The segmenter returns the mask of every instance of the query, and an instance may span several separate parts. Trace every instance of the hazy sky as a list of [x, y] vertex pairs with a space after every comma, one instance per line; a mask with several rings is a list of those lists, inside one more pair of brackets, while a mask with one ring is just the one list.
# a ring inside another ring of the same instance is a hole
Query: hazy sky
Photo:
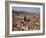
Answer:
[[40, 13], [40, 8], [30, 7], [12, 7], [12, 10], [19, 11], [23, 11], [35, 13]]

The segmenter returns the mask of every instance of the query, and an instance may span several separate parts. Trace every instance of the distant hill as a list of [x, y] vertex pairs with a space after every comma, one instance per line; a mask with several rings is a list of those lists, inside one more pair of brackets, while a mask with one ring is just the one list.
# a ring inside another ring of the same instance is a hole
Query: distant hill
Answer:
[[36, 15], [38, 14], [39, 16], [39, 13], [34, 13], [22, 11], [16, 11], [12, 10], [12, 13], [15, 14], [35, 14], [33, 15], [37, 14]]

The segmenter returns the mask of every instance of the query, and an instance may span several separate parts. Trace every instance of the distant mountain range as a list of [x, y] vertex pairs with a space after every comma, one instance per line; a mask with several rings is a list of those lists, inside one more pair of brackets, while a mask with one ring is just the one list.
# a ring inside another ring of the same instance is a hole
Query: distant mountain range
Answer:
[[15, 14], [41, 14], [39, 13], [34, 13], [22, 11], [16, 11], [12, 10], [12, 13]]

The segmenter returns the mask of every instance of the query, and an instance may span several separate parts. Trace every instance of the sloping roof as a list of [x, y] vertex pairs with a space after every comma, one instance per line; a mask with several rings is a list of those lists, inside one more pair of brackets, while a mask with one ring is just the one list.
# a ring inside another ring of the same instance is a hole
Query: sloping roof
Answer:
[[19, 19], [20, 18], [24, 19], [24, 17], [20, 16], [16, 16], [14, 17]]

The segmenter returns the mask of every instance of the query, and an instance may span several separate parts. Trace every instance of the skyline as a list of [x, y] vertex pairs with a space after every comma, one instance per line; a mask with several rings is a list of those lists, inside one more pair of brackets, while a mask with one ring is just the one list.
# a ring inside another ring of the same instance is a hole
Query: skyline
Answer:
[[17, 11], [22, 11], [34, 13], [40, 13], [40, 8], [32, 7], [12, 7], [12, 10]]

